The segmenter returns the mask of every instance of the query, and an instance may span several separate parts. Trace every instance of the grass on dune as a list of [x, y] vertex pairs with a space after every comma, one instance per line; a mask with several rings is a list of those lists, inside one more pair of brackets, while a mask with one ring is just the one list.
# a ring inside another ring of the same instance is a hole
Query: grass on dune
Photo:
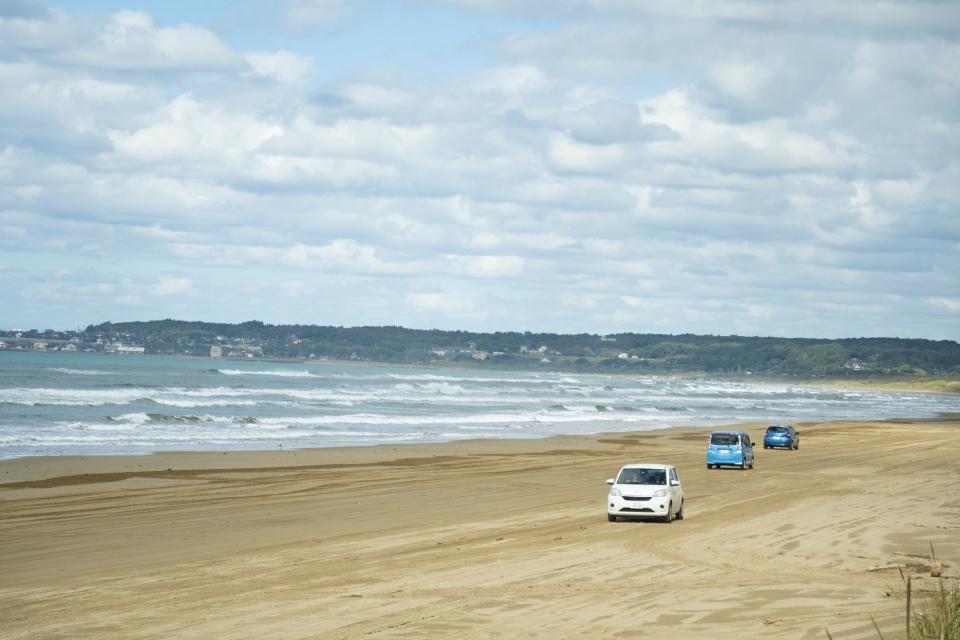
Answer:
[[939, 593], [919, 607], [919, 611], [913, 615], [909, 640], [960, 640], [960, 589], [955, 585], [952, 590], [946, 590], [941, 579]]
[[[933, 545], [930, 546], [931, 575], [939, 578], [939, 591], [915, 608], [911, 608], [911, 586], [912, 578], [905, 575], [901, 568], [900, 575], [906, 586], [906, 618], [907, 622], [905, 636], [907, 640], [960, 640], [960, 583], [955, 583], [952, 589], [946, 589], [941, 574], [943, 563], [937, 562]], [[879, 639], [886, 640], [875, 620], [869, 616]], [[828, 629], [824, 629], [828, 640], [835, 640]], [[938, 567], [935, 573], [933, 567]]]

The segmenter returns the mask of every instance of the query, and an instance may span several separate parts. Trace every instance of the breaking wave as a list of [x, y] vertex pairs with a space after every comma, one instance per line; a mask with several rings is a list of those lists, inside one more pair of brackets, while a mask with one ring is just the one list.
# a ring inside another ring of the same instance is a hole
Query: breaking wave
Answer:
[[288, 378], [314, 378], [321, 377], [308, 371], [302, 370], [250, 370], [228, 369], [216, 369], [217, 373], [230, 376], [270, 376]]
[[137, 453], [165, 450], [257, 449], [337, 446], [497, 437], [538, 437], [560, 434], [647, 430], [680, 425], [719, 425], [762, 420], [791, 421], [929, 416], [942, 412], [960, 412], [960, 398], [954, 396], [805, 387], [750, 382], [535, 372], [502, 372], [317, 364], [310, 370], [291, 364], [205, 362], [193, 359], [117, 359], [79, 360], [69, 360], [82, 366], [49, 366], [51, 361], [4, 375], [4, 387], [0, 389], [0, 458], [34, 455]]
[[50, 371], [71, 375], [87, 375], [91, 376], [98, 375], [112, 375], [111, 372], [99, 370], [76, 369], [63, 367], [56, 367], [47, 369]]

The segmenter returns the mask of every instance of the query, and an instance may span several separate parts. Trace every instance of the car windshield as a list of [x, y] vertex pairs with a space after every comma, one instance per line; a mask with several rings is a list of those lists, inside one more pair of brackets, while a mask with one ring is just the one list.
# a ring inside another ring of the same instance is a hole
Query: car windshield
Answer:
[[632, 468], [622, 470], [617, 481], [618, 484], [657, 485], [666, 485], [666, 471], [662, 469]]
[[737, 445], [739, 442], [737, 434], [721, 433], [715, 433], [711, 435], [710, 444], [717, 445]]
[[768, 433], [785, 433], [789, 430], [783, 426], [770, 426], [767, 430]]

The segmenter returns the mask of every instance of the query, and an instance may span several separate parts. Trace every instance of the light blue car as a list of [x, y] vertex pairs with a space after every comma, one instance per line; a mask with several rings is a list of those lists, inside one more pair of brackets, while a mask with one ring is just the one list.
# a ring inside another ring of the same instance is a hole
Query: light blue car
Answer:
[[746, 432], [738, 431], [715, 431], [710, 434], [706, 456], [707, 468], [710, 469], [714, 467], [719, 468], [723, 465], [734, 466], [745, 469], [754, 467], [754, 453], [753, 448], [754, 444]]
[[769, 425], [766, 430], [763, 443], [764, 448], [780, 448], [785, 447], [796, 451], [799, 447], [800, 434], [793, 425]]

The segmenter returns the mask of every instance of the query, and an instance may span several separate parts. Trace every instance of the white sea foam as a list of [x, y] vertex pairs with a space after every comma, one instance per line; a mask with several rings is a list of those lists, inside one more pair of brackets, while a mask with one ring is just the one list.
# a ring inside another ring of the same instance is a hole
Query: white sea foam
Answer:
[[0, 402], [13, 404], [32, 405], [42, 404], [92, 406], [107, 404], [125, 404], [138, 398], [144, 397], [144, 390], [136, 388], [110, 389], [66, 389], [44, 388], [13, 388], [9, 389], [0, 389]]
[[158, 404], [183, 408], [222, 407], [251, 407], [263, 404], [270, 404], [269, 402], [265, 402], [254, 400], [224, 399], [193, 400], [189, 399], [182, 399], [163, 397], [156, 397], [151, 399]]
[[404, 383], [394, 385], [394, 389], [401, 392], [408, 393], [412, 392], [420, 394], [437, 395], [464, 395], [467, 391], [463, 386], [446, 382], [428, 382], [430, 383], [417, 384], [413, 385]]
[[76, 369], [63, 367], [54, 367], [52, 368], [48, 368], [49, 371], [73, 375], [112, 375], [111, 372], [99, 370]]
[[[501, 377], [463, 376], [428, 374], [400, 374], [392, 373], [385, 376], [392, 379], [408, 381], [434, 381], [464, 383], [492, 383], [515, 384], [555, 384], [560, 379], [543, 379], [535, 377]], [[356, 376], [351, 376], [351, 378], [356, 378]]]
[[268, 376], [292, 378], [313, 378], [322, 377], [305, 370], [250, 370], [228, 369], [218, 369], [217, 371], [223, 375], [238, 376], [252, 375], [255, 376]]
[[110, 417], [107, 419], [114, 423], [127, 423], [136, 424], [159, 423], [165, 422], [174, 423], [190, 423], [209, 422], [225, 424], [229, 424], [244, 423], [245, 417], [225, 416], [221, 416], [209, 414], [193, 415], [151, 413], [135, 412]]
[[540, 423], [545, 424], [606, 422], [640, 423], [660, 420], [657, 416], [621, 413], [612, 411], [604, 412], [594, 410], [590, 412], [586, 411], [566, 412], [543, 411], [527, 412], [498, 412], [481, 414], [400, 416], [387, 414], [365, 413], [354, 414], [276, 417], [260, 418], [259, 423], [263, 425], [298, 425], [303, 426], [348, 425], [352, 424], [365, 425], [393, 425], [399, 427], [422, 425], [500, 425]]
[[133, 424], [142, 424], [148, 422], [152, 418], [146, 413], [139, 412], [135, 413], [130, 413], [108, 418], [119, 423], [121, 422]]
[[[82, 453], [138, 453], [167, 449], [310, 447], [495, 437], [535, 437], [564, 433], [654, 429], [672, 425], [717, 425], [756, 420], [792, 421], [868, 417], [933, 415], [938, 411], [960, 411], [960, 401], [954, 396], [806, 388], [745, 382], [545, 373], [483, 373], [368, 367], [317, 368], [315, 372], [290, 368], [262, 369], [224, 368], [225, 377], [211, 376], [188, 361], [153, 371], [146, 367], [128, 375], [129, 359], [122, 368], [96, 362], [97, 367], [43, 367], [46, 378], [69, 383], [71, 388], [30, 388], [25, 381], [0, 390], [0, 458], [27, 455]], [[126, 383], [143, 381], [143, 386], [110, 386], [94, 376], [93, 370], [124, 376]]]

